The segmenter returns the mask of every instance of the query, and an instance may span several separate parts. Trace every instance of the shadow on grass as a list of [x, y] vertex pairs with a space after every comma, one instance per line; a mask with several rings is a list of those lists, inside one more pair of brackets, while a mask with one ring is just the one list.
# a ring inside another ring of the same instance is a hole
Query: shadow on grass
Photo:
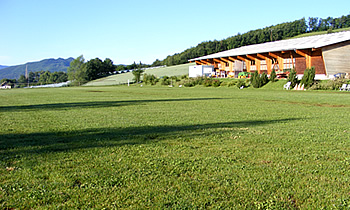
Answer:
[[166, 139], [176, 139], [180, 137], [187, 138], [192, 138], [201, 135], [206, 132], [208, 136], [215, 134], [212, 129], [218, 129], [222, 128], [221, 132], [232, 132], [231, 129], [240, 128], [247, 128], [261, 125], [281, 123], [283, 122], [299, 120], [298, 118], [286, 118], [288, 119], [270, 120], [242, 121], [219, 123], [214, 123], [194, 125], [177, 125], [173, 126], [169, 125], [159, 126], [145, 126], [122, 128], [96, 128], [79, 130], [72, 132], [53, 132], [22, 134], [10, 134], [0, 135], [0, 158], [3, 159], [25, 154], [35, 154], [76, 150], [77, 149], [118, 146], [132, 144], [147, 144], [147, 143], [160, 141]]
[[63, 109], [61, 110], [78, 108], [76, 109], [85, 108], [99, 108], [110, 107], [123, 106], [136, 105], [155, 102], [172, 102], [195, 101], [217, 100], [224, 99], [225, 98], [190, 98], [186, 99], [167, 99], [145, 100], [136, 100], [114, 101], [96, 101], [86, 102], [64, 103], [42, 104], [33, 105], [29, 105], [7, 106], [0, 106], [0, 112], [19, 111], [27, 111], [48, 110], [58, 110]]

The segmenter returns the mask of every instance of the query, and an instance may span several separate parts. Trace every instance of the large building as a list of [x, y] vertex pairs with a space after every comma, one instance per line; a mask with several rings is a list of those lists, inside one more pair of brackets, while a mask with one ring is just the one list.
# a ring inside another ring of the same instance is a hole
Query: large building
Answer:
[[316, 71], [316, 79], [323, 79], [332, 78], [335, 74], [342, 73], [350, 74], [350, 31], [342, 32], [291, 39], [271, 42], [246, 46], [188, 60], [191, 62], [196, 62], [197, 65], [210, 65], [214, 66], [214, 72], [213, 76], [220, 77], [237, 77], [239, 72], [251, 72], [258, 71], [260, 74], [264, 72], [270, 74], [273, 68], [277, 72], [282, 73], [294, 68], [299, 76], [303, 74], [306, 68], [314, 67]]

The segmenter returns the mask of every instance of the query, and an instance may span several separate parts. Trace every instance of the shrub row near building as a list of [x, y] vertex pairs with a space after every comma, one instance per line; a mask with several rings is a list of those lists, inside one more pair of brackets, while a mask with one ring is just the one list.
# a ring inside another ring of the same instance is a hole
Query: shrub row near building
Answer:
[[[273, 70], [269, 78], [266, 73], [260, 74], [256, 71], [251, 75], [251, 78], [247, 79], [235, 79], [225, 80], [214, 78], [199, 77], [193, 78], [189, 78], [187, 74], [180, 77], [172, 76], [171, 77], [165, 76], [161, 78], [157, 78], [155, 75], [145, 74], [144, 73], [142, 82], [146, 85], [156, 85], [159, 81], [161, 85], [173, 85], [177, 84], [186, 87], [193, 87], [199, 85], [206, 87], [217, 87], [222, 86], [242, 88], [252, 87], [256, 88], [260, 88], [270, 82], [276, 82], [276, 74], [274, 70]], [[291, 70], [287, 79], [291, 84], [290, 88], [294, 88], [296, 85], [301, 84], [306, 88], [312, 90], [337, 90], [343, 85], [341, 84], [350, 83], [350, 80], [348, 80], [343, 77], [333, 80], [324, 81], [322, 82], [314, 80], [315, 76], [315, 67], [310, 68], [305, 70], [302, 79], [298, 81], [297, 72], [293, 69]]]

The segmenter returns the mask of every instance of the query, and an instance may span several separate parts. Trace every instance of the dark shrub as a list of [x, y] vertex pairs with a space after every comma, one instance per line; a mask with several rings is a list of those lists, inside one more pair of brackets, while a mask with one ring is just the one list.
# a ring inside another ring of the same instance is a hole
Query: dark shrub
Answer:
[[238, 88], [245, 87], [246, 87], [246, 84], [244, 80], [239, 80], [236, 85]]
[[208, 87], [212, 86], [212, 80], [210, 79], [206, 79], [203, 84], [203, 86]]
[[304, 84], [304, 87], [307, 88], [311, 87], [314, 82], [315, 74], [315, 67], [311, 67], [311, 68], [306, 69], [304, 72], [303, 78], [301, 80], [301, 84]]
[[297, 74], [295, 70], [296, 69], [292, 69], [289, 74], [287, 80], [291, 82], [291, 88], [294, 88], [298, 81]]
[[221, 81], [219, 80], [213, 80], [212, 85], [212, 86], [217, 87], [219, 87], [221, 83]]
[[230, 87], [235, 86], [236, 85], [238, 81], [237, 80], [233, 80], [229, 82], [227, 86]]
[[275, 70], [273, 69], [270, 75], [270, 80], [271, 82], [275, 82], [277, 76]]

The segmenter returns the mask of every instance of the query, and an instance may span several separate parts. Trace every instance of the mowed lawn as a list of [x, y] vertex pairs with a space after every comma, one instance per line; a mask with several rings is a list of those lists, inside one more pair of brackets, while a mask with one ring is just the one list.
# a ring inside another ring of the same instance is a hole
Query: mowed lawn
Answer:
[[21, 209], [94, 208], [154, 209], [175, 208], [323, 208], [347, 208], [350, 204], [350, 94], [344, 92], [286, 91], [255, 89], [240, 90], [235, 87], [203, 88], [136, 87], [116, 86], [45, 89], [16, 89], [8, 91], [0, 91], [0, 117], [1, 121], [0, 138], [0, 207]]

